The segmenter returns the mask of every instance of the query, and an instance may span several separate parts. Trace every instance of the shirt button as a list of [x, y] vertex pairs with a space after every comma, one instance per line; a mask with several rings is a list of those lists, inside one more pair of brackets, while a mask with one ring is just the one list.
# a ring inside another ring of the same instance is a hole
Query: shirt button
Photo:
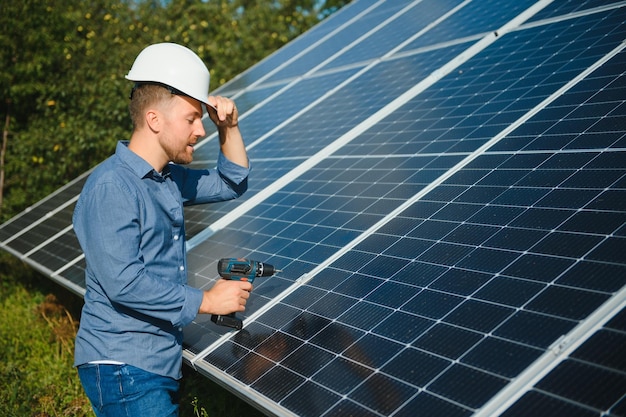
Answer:
[[178, 329], [179, 332], [182, 332], [183, 330], [182, 326], [181, 328], [180, 326]]
[[184, 271], [185, 267], [184, 266], [180, 266], [179, 269], [180, 271]]
[[173, 237], [176, 242], [179, 238], [179, 235], [176, 235]]

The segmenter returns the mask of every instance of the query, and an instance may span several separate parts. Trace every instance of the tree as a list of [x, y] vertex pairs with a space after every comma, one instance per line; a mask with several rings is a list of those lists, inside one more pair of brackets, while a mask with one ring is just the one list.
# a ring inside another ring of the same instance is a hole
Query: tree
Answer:
[[0, 220], [6, 219], [97, 164], [113, 152], [116, 141], [130, 137], [131, 126], [127, 111], [130, 84], [124, 77], [139, 51], [151, 43], [169, 41], [186, 45], [198, 53], [211, 70], [211, 89], [216, 88], [303, 32], [344, 4], [348, 0], [205, 0], [46, 0], [26, 0], [19, 2], [4, 1], [0, 6], [0, 25], [5, 29], [0, 36], [0, 88], [3, 98], [0, 106], [6, 140], [4, 171], [3, 203], [0, 207]]

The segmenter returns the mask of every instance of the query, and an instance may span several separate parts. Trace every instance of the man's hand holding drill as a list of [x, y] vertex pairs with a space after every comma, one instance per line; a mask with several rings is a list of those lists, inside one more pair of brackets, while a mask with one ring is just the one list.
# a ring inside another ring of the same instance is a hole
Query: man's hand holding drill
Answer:
[[202, 303], [198, 313], [206, 314], [226, 315], [235, 312], [241, 312], [245, 310], [245, 305], [253, 288], [252, 284], [246, 281], [219, 279], [211, 289], [204, 292]]
[[[277, 273], [283, 271], [277, 269], [272, 265], [258, 261], [242, 258], [222, 258], [218, 261], [217, 268], [218, 272], [222, 279], [217, 281], [236, 282], [250, 284], [249, 290], [253, 289], [251, 285], [257, 277], [269, 277]], [[249, 293], [240, 300], [239, 310], [230, 310], [228, 314], [218, 313], [212, 314], [211, 319], [214, 323], [221, 326], [225, 326], [241, 330], [243, 326], [243, 321], [235, 315], [236, 311], [244, 311], [246, 302]], [[246, 286], [239, 289], [245, 291]]]

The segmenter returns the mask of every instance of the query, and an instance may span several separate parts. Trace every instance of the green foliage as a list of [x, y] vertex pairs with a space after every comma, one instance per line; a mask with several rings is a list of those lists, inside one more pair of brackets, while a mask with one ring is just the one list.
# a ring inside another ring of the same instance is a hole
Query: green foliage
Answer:
[[277, 0], [269, 2], [262, 0], [46, 0], [25, 0], [20, 2], [6, 1], [0, 4], [0, 61], [1, 121], [9, 120], [9, 137], [6, 157], [4, 199], [0, 214], [0, 223], [97, 164], [111, 154], [117, 140], [129, 138], [131, 127], [126, 106], [131, 85], [124, 77], [139, 51], [149, 44], [164, 41], [181, 43], [196, 51], [211, 70], [211, 89], [216, 88], [303, 32], [343, 5], [348, 0]]
[[[93, 416], [89, 402], [82, 389], [76, 370], [72, 366], [75, 333], [82, 301], [79, 297], [64, 290], [5, 252], [0, 252], [0, 307], [3, 312], [3, 318], [0, 322], [0, 416], [14, 417], [31, 416], [43, 417], [48, 416]], [[181, 416], [226, 417], [263, 417], [262, 413], [196, 372], [185, 366], [181, 383]]]
[[37, 289], [37, 275], [30, 269], [5, 253], [0, 253], [0, 307], [3, 312], [3, 318], [0, 322], [0, 416], [83, 416], [92, 415], [91, 408], [83, 393], [76, 371], [72, 366], [73, 354], [73, 345], [76, 323], [65, 307], [60, 304], [55, 296], [49, 295]]
[[[343, 5], [347, 0], [117, 0], [23, 0], [0, 1], [0, 122], [9, 121], [2, 206], [0, 210], [0, 224], [103, 160], [114, 151], [115, 143], [130, 136], [131, 126], [127, 108], [130, 83], [124, 78], [137, 54], [148, 44], [167, 41], [184, 44], [197, 52], [211, 70], [211, 90], [216, 88], [294, 38]], [[0, 300], [3, 316], [0, 322], [0, 416], [75, 416], [92, 415], [72, 364], [73, 339], [81, 299], [62, 290], [8, 254], [0, 251]], [[200, 375], [187, 369], [182, 385], [181, 415], [240, 416], [261, 416], [255, 409]], [[63, 295], [50, 298], [49, 293]]]

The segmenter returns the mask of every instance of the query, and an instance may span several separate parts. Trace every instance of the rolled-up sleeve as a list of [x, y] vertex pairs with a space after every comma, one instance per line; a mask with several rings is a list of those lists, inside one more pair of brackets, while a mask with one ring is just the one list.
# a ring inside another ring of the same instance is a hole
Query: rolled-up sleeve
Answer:
[[185, 285], [184, 288], [186, 294], [184, 298], [184, 303], [181, 309], [178, 317], [174, 317], [172, 324], [177, 327], [184, 327], [191, 323], [196, 317], [203, 298], [203, 291], [199, 289]]
[[247, 178], [250, 170], [249, 165], [247, 168], [234, 163], [224, 156], [224, 154], [220, 152], [218, 157], [218, 161], [217, 168], [220, 173], [221, 177], [228, 179], [231, 183], [236, 184], [242, 184]]
[[179, 188], [185, 205], [190, 205], [207, 203], [231, 200], [239, 197], [247, 191], [248, 183], [249, 168], [238, 165], [229, 160], [220, 152], [218, 158], [217, 168], [201, 170], [197, 169], [190, 169], [177, 165], [169, 166], [174, 180]]

